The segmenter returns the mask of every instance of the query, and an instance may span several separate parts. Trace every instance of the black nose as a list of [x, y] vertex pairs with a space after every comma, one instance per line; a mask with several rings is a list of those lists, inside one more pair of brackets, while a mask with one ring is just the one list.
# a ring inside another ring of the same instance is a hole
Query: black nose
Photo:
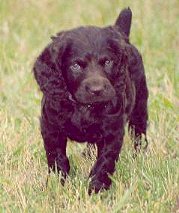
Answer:
[[104, 90], [104, 86], [102, 85], [86, 85], [86, 91], [91, 94], [93, 95], [100, 96]]

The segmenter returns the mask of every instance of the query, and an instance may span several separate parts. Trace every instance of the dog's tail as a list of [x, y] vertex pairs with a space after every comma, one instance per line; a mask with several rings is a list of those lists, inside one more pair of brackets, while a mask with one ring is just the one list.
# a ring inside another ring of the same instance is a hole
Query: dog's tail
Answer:
[[117, 26], [121, 32], [125, 33], [125, 36], [126, 34], [128, 38], [129, 37], [131, 25], [132, 17], [132, 12], [130, 8], [129, 7], [124, 9], [120, 12], [120, 13], [115, 23], [115, 26]]

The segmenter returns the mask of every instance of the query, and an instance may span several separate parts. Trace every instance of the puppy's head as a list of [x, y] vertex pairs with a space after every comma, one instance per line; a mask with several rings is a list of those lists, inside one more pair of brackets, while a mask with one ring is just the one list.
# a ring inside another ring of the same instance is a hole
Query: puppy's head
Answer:
[[126, 65], [127, 61], [126, 56], [126, 42], [128, 41], [128, 37], [130, 29], [130, 25], [124, 26], [126, 15], [123, 15], [125, 11], [122, 11], [119, 16], [116, 22], [115, 26], [103, 28], [95, 27], [82, 27], [67, 31], [59, 35], [63, 37], [63, 53], [58, 56], [56, 60], [59, 60], [63, 76], [67, 86], [68, 90], [76, 101], [85, 104], [89, 104], [105, 102], [111, 101], [124, 87], [124, 82]]

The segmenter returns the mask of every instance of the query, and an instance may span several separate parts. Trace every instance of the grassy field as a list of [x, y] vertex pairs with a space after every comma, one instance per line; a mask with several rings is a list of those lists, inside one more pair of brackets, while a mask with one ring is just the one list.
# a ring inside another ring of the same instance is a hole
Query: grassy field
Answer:
[[[151, 212], [162, 213], [179, 212], [179, 0], [168, 1], [156, 0], [147, 1], [141, 0], [137, 1], [101, 0], [55, 0], [0, 0], [0, 213], [7, 212], [60, 212], [86, 213]], [[120, 161], [117, 165], [117, 170], [113, 178], [113, 185], [110, 190], [99, 195], [88, 196], [87, 191], [88, 184], [87, 180], [88, 174], [93, 162], [85, 159], [79, 154], [86, 146], [73, 143], [69, 143], [68, 152], [71, 164], [71, 171], [70, 176], [64, 188], [59, 184], [57, 177], [51, 175], [47, 189], [46, 187], [47, 169], [46, 159], [40, 134], [39, 127], [40, 103], [41, 95], [33, 78], [31, 70], [35, 58], [49, 41], [50, 36], [63, 29], [67, 29], [81, 25], [96, 25], [100, 26], [113, 24], [121, 8], [130, 6], [133, 12], [133, 20], [131, 36], [131, 40], [139, 49], [143, 56], [150, 94], [149, 105], [150, 122], [148, 131], [149, 147], [147, 153], [141, 154], [134, 160], [132, 157], [134, 150], [128, 135], [126, 134]]]

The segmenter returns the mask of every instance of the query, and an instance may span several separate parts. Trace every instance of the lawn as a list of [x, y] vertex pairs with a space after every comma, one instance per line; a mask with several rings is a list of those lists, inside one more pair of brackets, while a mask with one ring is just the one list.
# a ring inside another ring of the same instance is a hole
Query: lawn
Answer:
[[[146, 212], [166, 213], [179, 212], [179, 0], [168, 1], [156, 0], [147, 1], [115, 0], [67, 0], [0, 0], [0, 212], [55, 212], [91, 213]], [[148, 134], [149, 146], [147, 152], [139, 154], [135, 160], [133, 157], [134, 149], [127, 132], [120, 159], [116, 166], [116, 172], [112, 178], [113, 184], [110, 190], [97, 195], [87, 196], [88, 183], [87, 177], [94, 160], [88, 160], [79, 155], [86, 146], [73, 143], [69, 143], [68, 150], [71, 166], [70, 176], [63, 188], [55, 175], [51, 175], [46, 188], [47, 172], [47, 167], [45, 154], [39, 128], [40, 103], [41, 95], [32, 74], [32, 67], [35, 59], [44, 47], [50, 40], [50, 36], [59, 31], [82, 25], [94, 25], [101, 26], [113, 24], [120, 10], [128, 5], [133, 10], [133, 20], [131, 34], [131, 42], [137, 46], [143, 56], [150, 94], [149, 103], [149, 121]]]

